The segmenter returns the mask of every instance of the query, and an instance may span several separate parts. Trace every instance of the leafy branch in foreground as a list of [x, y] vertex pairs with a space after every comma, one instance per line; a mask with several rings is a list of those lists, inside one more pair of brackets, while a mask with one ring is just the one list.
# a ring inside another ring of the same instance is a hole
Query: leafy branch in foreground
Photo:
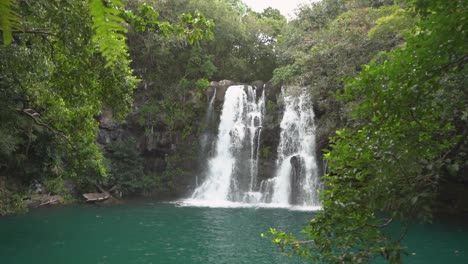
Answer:
[[[205, 18], [199, 11], [194, 14], [180, 14], [180, 24], [174, 24], [158, 21], [159, 14], [152, 6], [145, 4], [141, 5], [137, 10], [143, 15], [139, 16], [130, 11], [125, 10], [121, 0], [88, 0], [89, 13], [92, 17], [92, 28], [94, 32], [92, 39], [98, 49], [107, 60], [105, 67], [111, 67], [126, 61], [128, 57], [128, 49], [125, 35], [128, 31], [126, 23], [130, 23], [136, 30], [140, 32], [152, 30], [157, 31], [165, 35], [171, 35], [184, 36], [191, 46], [203, 38], [212, 39], [213, 35], [211, 30], [214, 26], [213, 21]], [[0, 0], [0, 27], [2, 31], [4, 45], [7, 46], [11, 44], [12, 40], [12, 35], [15, 29], [19, 29], [22, 19], [15, 10], [17, 4], [17, 0]], [[33, 32], [30, 30], [23, 30], [20, 32]]]
[[[34, 180], [42, 182], [52, 179], [71, 179], [84, 185], [101, 180], [107, 175], [102, 149], [96, 144], [96, 135], [99, 128], [98, 118], [104, 108], [110, 110], [114, 120], [123, 120], [131, 110], [134, 90], [138, 81], [131, 68], [124, 34], [127, 29], [128, 23], [122, 16], [123, 7], [120, 1], [70, 1], [62, 0], [12, 1], [0, 0], [1, 16], [0, 25], [4, 34], [4, 45], [0, 46], [0, 121], [0, 175], [7, 175], [8, 180], [19, 186], [28, 186]], [[16, 203], [19, 199], [9, 199], [13, 192], [9, 192], [5, 197], [0, 194], [0, 204], [6, 202], [13, 208], [18, 207]], [[0, 213], [4, 211], [11, 212], [11, 210], [0, 208]], [[202, 32], [208, 33], [209, 28], [205, 27]], [[199, 26], [193, 21], [192, 27]]]
[[[325, 158], [328, 162], [329, 174], [324, 177], [326, 188], [322, 192], [323, 208], [303, 231], [306, 239], [300, 240], [290, 234], [272, 229], [273, 242], [285, 251], [318, 261], [329, 263], [366, 263], [379, 256], [392, 263], [401, 263], [402, 255], [406, 253], [402, 240], [411, 221], [431, 222], [440, 185], [450, 177], [462, 178], [463, 168], [467, 168], [468, 142], [468, 127], [466, 77], [468, 73], [466, 66], [468, 59], [466, 41], [467, 35], [466, 20], [467, 6], [461, 1], [432, 0], [428, 1], [409, 1], [409, 10], [421, 16], [420, 21], [407, 35], [407, 44], [389, 52], [379, 54], [379, 59], [366, 66], [356, 78], [347, 80], [346, 88], [339, 98], [352, 104], [353, 126], [337, 131], [336, 136], [331, 139], [331, 151], [326, 151]], [[393, 228], [385, 229], [391, 222]]]
[[137, 12], [127, 10], [120, 15], [128, 22], [135, 31], [141, 33], [151, 31], [167, 36], [171, 35], [183, 38], [191, 45], [195, 44], [204, 38], [209, 39], [207, 40], [213, 39], [213, 34], [212, 29], [215, 25], [212, 20], [207, 18], [196, 10], [193, 15], [186, 13], [180, 14], [178, 23], [170, 23], [166, 21], [159, 21], [159, 13], [151, 6], [145, 3], [138, 7]]
[[113, 65], [120, 61], [125, 61], [128, 56], [128, 49], [125, 42], [126, 38], [124, 34], [127, 30], [124, 25], [125, 21], [119, 15], [123, 6], [121, 0], [89, 0], [90, 12], [93, 18], [92, 28], [96, 31], [93, 37], [93, 41], [97, 44], [100, 51], [107, 61], [106, 68]]

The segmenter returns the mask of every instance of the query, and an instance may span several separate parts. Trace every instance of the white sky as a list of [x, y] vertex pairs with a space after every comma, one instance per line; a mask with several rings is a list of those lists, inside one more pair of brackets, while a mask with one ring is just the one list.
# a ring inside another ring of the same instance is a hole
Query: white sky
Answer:
[[289, 19], [293, 18], [294, 16], [294, 11], [299, 5], [300, 4], [313, 2], [315, 0], [258, 0], [243, 0], [244, 4], [245, 3], [256, 12], [260, 12], [264, 10], [264, 9], [268, 7], [272, 7], [278, 9], [285, 16]]

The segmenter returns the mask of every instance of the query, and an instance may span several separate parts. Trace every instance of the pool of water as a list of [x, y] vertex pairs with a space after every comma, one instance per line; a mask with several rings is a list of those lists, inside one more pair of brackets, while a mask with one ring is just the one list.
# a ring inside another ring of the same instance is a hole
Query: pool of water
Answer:
[[[260, 233], [265, 232], [271, 227], [297, 232], [314, 216], [313, 212], [268, 208], [224, 208], [182, 207], [169, 203], [156, 203], [145, 201], [116, 206], [106, 207], [87, 205], [59, 208], [47, 208], [31, 210], [28, 214], [0, 218], [0, 263], [52, 263], [157, 263], [166, 264], [187, 263], [278, 263], [284, 264], [295, 263], [310, 263], [298, 258], [289, 258], [280, 254], [275, 246], [267, 239], [260, 237]], [[468, 263], [468, 223], [456, 221], [446, 221], [432, 225], [419, 225], [411, 230], [405, 242], [410, 248], [411, 256], [407, 259], [406, 263]]]

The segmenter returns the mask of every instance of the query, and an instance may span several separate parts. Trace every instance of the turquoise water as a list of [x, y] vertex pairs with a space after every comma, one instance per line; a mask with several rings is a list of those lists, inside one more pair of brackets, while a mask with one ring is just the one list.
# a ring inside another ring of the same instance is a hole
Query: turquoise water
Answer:
[[[307, 263], [303, 259], [283, 257], [268, 239], [261, 238], [260, 233], [267, 231], [270, 226], [297, 232], [313, 217], [313, 213], [278, 209], [232, 208], [228, 209], [212, 208], [179, 207], [173, 204], [163, 203], [140, 202], [120, 206], [102, 207], [87, 205], [72, 207], [35, 209], [24, 215], [0, 218], [0, 263], [51, 263], [159, 263], [164, 264], [189, 263]], [[468, 223], [452, 221], [428, 226], [420, 225], [411, 230], [406, 241], [415, 255], [408, 258], [406, 263], [468, 263]]]

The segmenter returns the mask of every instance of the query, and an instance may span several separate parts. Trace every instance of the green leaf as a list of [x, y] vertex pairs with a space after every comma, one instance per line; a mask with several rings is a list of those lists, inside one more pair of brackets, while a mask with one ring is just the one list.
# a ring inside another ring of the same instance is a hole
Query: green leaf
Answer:
[[12, 41], [12, 30], [20, 28], [19, 23], [20, 25], [21, 20], [20, 16], [13, 10], [17, 6], [17, 2], [14, 0], [0, 0], [0, 27], [2, 31], [4, 47], [10, 45]]
[[97, 44], [98, 48], [107, 61], [105, 67], [114, 67], [119, 62], [125, 62], [128, 56], [128, 52], [126, 42], [126, 38], [123, 33], [128, 32], [124, 25], [124, 20], [118, 15], [122, 14], [119, 8], [123, 6], [121, 0], [109, 0], [104, 4], [103, 0], [89, 0], [90, 12], [93, 17], [93, 23], [92, 27], [95, 31], [93, 37], [93, 41]]

